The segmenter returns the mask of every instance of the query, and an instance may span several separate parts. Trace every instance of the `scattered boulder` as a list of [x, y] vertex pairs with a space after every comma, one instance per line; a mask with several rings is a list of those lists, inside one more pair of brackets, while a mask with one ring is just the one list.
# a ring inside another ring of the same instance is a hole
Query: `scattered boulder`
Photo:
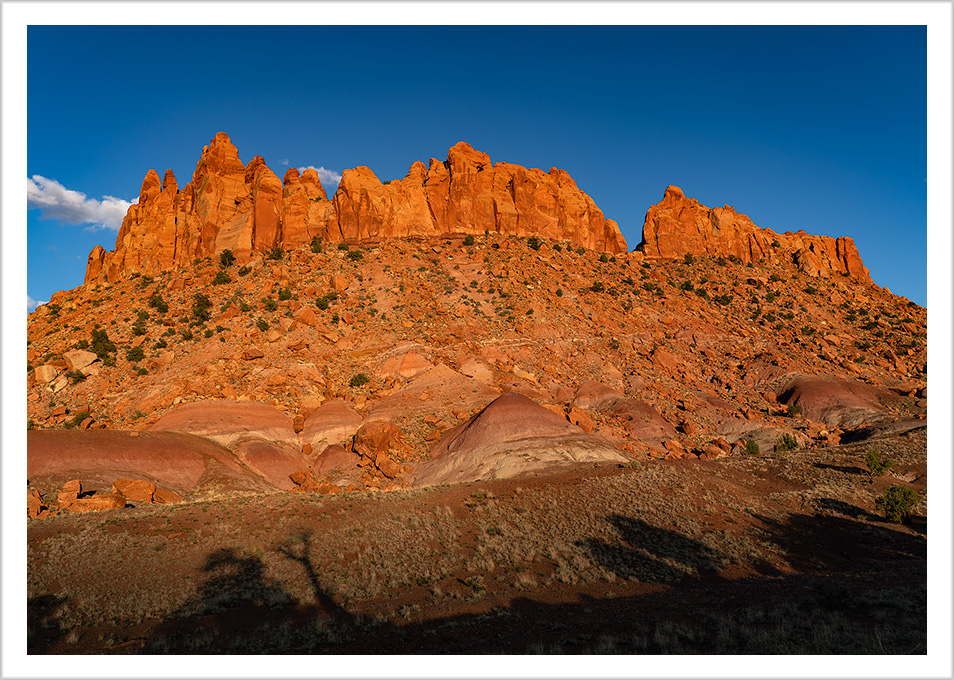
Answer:
[[850, 429], [882, 417], [887, 413], [880, 403], [879, 398], [889, 396], [888, 391], [855, 381], [809, 376], [798, 376], [790, 381], [779, 393], [778, 400], [783, 404], [800, 406], [804, 417], [824, 424], [831, 428]]
[[147, 503], [152, 503], [157, 489], [156, 485], [144, 480], [132, 479], [120, 479], [113, 482], [113, 491], [123, 495], [129, 500], [136, 502]]
[[27, 514], [28, 518], [38, 518], [48, 516], [50, 513], [49, 508], [46, 503], [42, 498], [38, 490], [34, 489], [29, 489], [27, 499]]

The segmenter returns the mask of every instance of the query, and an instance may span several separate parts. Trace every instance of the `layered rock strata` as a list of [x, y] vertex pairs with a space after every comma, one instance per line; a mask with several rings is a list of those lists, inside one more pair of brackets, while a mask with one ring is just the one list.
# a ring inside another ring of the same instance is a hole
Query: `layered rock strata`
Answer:
[[501, 162], [492, 165], [489, 156], [461, 141], [449, 150], [447, 161], [414, 162], [405, 178], [383, 183], [371, 169], [363, 166], [344, 171], [337, 191], [330, 201], [315, 170], [288, 170], [281, 181], [259, 155], [244, 165], [229, 137], [221, 131], [203, 150], [191, 181], [180, 189], [171, 169], [161, 181], [156, 170], [150, 170], [144, 179], [138, 202], [129, 208], [111, 253], [97, 245], [89, 255], [85, 282], [114, 282], [133, 273], [148, 275], [189, 266], [195, 259], [213, 256], [228, 248], [241, 264], [276, 247], [287, 249], [309, 243], [317, 235], [327, 242], [374, 240], [392, 237], [482, 234], [487, 231], [523, 237], [535, 236], [559, 240], [610, 253], [626, 252], [627, 247], [616, 223], [608, 219], [565, 171], [552, 167], [549, 172]]

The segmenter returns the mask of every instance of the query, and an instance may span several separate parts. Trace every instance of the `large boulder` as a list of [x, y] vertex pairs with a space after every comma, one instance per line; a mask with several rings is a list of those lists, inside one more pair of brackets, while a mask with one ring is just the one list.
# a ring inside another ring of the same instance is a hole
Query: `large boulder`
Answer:
[[791, 380], [779, 393], [778, 399], [783, 404], [800, 406], [804, 417], [824, 424], [833, 428], [850, 429], [881, 418], [887, 413], [879, 400], [893, 397], [887, 390], [877, 388], [855, 381], [814, 376], [798, 376]]
[[608, 442], [585, 432], [562, 417], [517, 393], [507, 393], [497, 398], [471, 419], [447, 432], [434, 448], [428, 461], [418, 464], [407, 480], [414, 486], [470, 481], [483, 478], [507, 478], [556, 467], [598, 462], [607, 463], [625, 463], [631, 459]]

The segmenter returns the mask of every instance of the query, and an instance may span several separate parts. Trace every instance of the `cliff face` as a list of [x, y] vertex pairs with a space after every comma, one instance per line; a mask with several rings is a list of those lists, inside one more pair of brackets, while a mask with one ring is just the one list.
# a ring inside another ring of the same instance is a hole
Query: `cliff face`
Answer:
[[384, 184], [367, 166], [344, 171], [337, 193], [329, 201], [315, 170], [289, 170], [281, 181], [259, 155], [244, 165], [227, 134], [219, 132], [203, 151], [191, 181], [180, 190], [171, 170], [161, 182], [154, 169], [146, 173], [138, 204], [131, 206], [119, 231], [114, 252], [96, 246], [89, 256], [85, 282], [118, 280], [135, 272], [149, 275], [190, 265], [194, 259], [210, 256], [229, 248], [241, 263], [276, 246], [286, 249], [306, 244], [319, 235], [327, 242], [354, 241], [402, 236], [433, 236], [498, 232], [510, 235], [551, 238], [610, 253], [626, 252], [626, 243], [614, 221], [605, 219], [601, 211], [564, 171], [554, 168], [547, 172], [506, 163], [491, 164], [489, 156], [461, 142], [450, 149], [446, 163], [432, 158], [428, 167], [415, 161], [405, 178]]
[[865, 283], [871, 283], [869, 271], [865, 268], [852, 238], [808, 235], [803, 230], [778, 234], [770, 229], [760, 229], [745, 215], [737, 212], [730, 206], [711, 209], [688, 197], [678, 187], [668, 186], [661, 202], [650, 207], [645, 218], [641, 248], [646, 257], [681, 258], [688, 254], [696, 256], [737, 257], [744, 262], [776, 262], [788, 258], [801, 270], [813, 276], [829, 276], [842, 273]]

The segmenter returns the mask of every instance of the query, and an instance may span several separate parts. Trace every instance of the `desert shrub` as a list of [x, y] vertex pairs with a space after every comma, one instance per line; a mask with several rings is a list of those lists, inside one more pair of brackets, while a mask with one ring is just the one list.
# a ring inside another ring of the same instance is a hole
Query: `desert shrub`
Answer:
[[144, 367], [136, 366], [135, 369], [137, 375], [141, 376], [146, 375], [148, 374], [148, 370]]
[[727, 261], [724, 257], [720, 257], [716, 259], [716, 264], [723, 267], [727, 265]]
[[562, 289], [558, 288], [555, 292], [555, 295], [559, 297], [563, 297], [563, 293]]
[[77, 384], [85, 380], [88, 377], [80, 371], [75, 369], [66, 372], [65, 376], [71, 380], [73, 384]]
[[707, 291], [703, 288], [698, 288], [694, 291], [697, 296], [708, 301], [710, 297]]
[[528, 246], [533, 249], [538, 251], [542, 245], [542, 243], [538, 237], [530, 236], [527, 241]]
[[609, 260], [608, 256], [604, 253], [602, 253], [599, 258], [600, 263], [607, 263], [610, 261]]
[[292, 296], [290, 289], [286, 287], [279, 290], [278, 297], [279, 300], [282, 301], [290, 300]]
[[475, 243], [475, 238], [471, 235], [469, 235], [464, 238], [463, 243], [464, 246], [473, 246]]
[[338, 313], [334, 313], [331, 319], [332, 323], [336, 324], [340, 322], [340, 317]]
[[911, 509], [920, 499], [919, 494], [908, 487], [900, 485], [889, 487], [874, 503], [877, 510], [884, 512], [886, 520], [892, 523], [902, 523], [909, 517]]
[[84, 349], [82, 350], [88, 349], [89, 345], [88, 340], [82, 339], [73, 344], [74, 349]]
[[804, 290], [804, 292], [810, 295], [815, 295], [818, 291], [817, 287], [811, 286], [807, 286]]
[[684, 257], [684, 264], [689, 265], [690, 265], [694, 264], [695, 260], [694, 256], [690, 253], [686, 253]]
[[559, 243], [555, 243], [553, 246], [553, 250], [557, 251], [558, 252], [562, 252], [563, 248]]
[[349, 251], [350, 247], [345, 243], [339, 243], [336, 248], [340, 251]]
[[754, 440], [748, 439], [745, 444], [745, 455], [760, 455], [760, 450], [759, 445]]
[[109, 356], [117, 351], [116, 345], [109, 339], [106, 329], [93, 329], [91, 339], [90, 350], [96, 354], [104, 363]]
[[227, 249], [221, 252], [219, 257], [221, 266], [225, 269], [235, 263], [235, 257], [231, 250]]
[[857, 349], [863, 350], [867, 350], [871, 348], [872, 344], [866, 341], [864, 342], [859, 341], [855, 341], [855, 345]]
[[131, 328], [132, 333], [136, 336], [140, 336], [145, 335], [147, 331], [144, 323], [140, 320], [133, 324]]
[[313, 253], [319, 253], [323, 252], [322, 238], [316, 235], [312, 239], [310, 243], [310, 248]]
[[239, 307], [240, 311], [244, 312], [248, 312], [251, 311], [251, 306], [247, 303], [243, 301], [243, 302], [240, 303]]
[[357, 261], [363, 259], [363, 253], [359, 250], [352, 250], [348, 252], [347, 257], [353, 261]]
[[268, 322], [264, 319], [260, 318], [257, 322], [257, 326], [262, 332], [269, 330], [270, 326]]
[[581, 247], [579, 247], [576, 252], [577, 252], [578, 255], [584, 255], [586, 251], [585, 248]]
[[780, 247], [780, 243], [777, 239], [773, 239], [771, 246], [773, 248], [778, 248]]
[[267, 311], [273, 311], [277, 310], [277, 302], [269, 298], [262, 298], [261, 301]]
[[680, 290], [691, 292], [695, 289], [691, 281], [685, 280], [679, 286]]
[[206, 321], [210, 318], [212, 303], [208, 296], [201, 293], [196, 293], [193, 297], [192, 315], [197, 320], [202, 321]]
[[195, 337], [190, 329], [184, 329], [179, 332], [183, 340], [191, 340]]
[[126, 355], [127, 360], [132, 362], [139, 361], [143, 359], [145, 355], [143, 350], [141, 346], [136, 346], [129, 349]]
[[789, 404], [786, 410], [788, 417], [792, 418], [796, 418], [802, 414], [802, 405], [793, 403]]
[[729, 254], [728, 259], [729, 261], [735, 264], [739, 264], [741, 263], [741, 259], [737, 256], [733, 254]]
[[47, 306], [51, 315], [54, 316], [58, 316], [62, 309], [60, 305], [55, 303], [49, 303]]
[[154, 342], [153, 349], [162, 349], [167, 347], [168, 346], [165, 340], [161, 339], [160, 340], [155, 343]]
[[323, 296], [316, 299], [316, 306], [321, 310], [327, 310], [330, 304], [328, 298]]
[[206, 329], [203, 334], [205, 338], [209, 338], [213, 336], [214, 332], [212, 329]]
[[232, 280], [228, 273], [224, 269], [220, 269], [217, 273], [212, 282], [213, 285], [217, 285], [230, 283]]
[[266, 257], [271, 260], [279, 260], [283, 259], [284, 252], [279, 246], [273, 246], [269, 251]]
[[798, 443], [795, 437], [789, 433], [785, 433], [775, 441], [774, 452], [783, 452], [797, 450], [798, 448]]
[[243, 277], [247, 275], [251, 271], [250, 267], [246, 266], [242, 266], [238, 271], [238, 275]]
[[591, 284], [590, 291], [599, 293], [605, 290], [604, 284], [598, 281]]
[[867, 452], [865, 459], [871, 481], [875, 477], [885, 474], [890, 467], [895, 463], [892, 460], [882, 459], [880, 452], [876, 449], [872, 449]]
[[358, 373], [352, 377], [349, 383], [350, 387], [359, 387], [366, 384], [370, 382], [370, 378], [364, 373]]
[[168, 304], [164, 301], [162, 297], [158, 292], [155, 292], [149, 297], [148, 302], [149, 306], [155, 308], [159, 313], [164, 314], [168, 312]]
[[72, 419], [65, 423], [65, 427], [68, 429], [72, 429], [76, 428], [80, 426], [84, 420], [90, 417], [90, 413], [87, 411], [82, 411], [82, 412], [75, 414]]
[[714, 301], [722, 305], [726, 305], [730, 304], [732, 300], [732, 295], [724, 294], [720, 296], [715, 298], [714, 297]]

